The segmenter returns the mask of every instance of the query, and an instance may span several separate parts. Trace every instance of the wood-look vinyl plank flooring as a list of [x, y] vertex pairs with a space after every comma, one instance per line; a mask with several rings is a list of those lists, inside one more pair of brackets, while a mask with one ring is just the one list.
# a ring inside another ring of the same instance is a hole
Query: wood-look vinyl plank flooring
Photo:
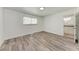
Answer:
[[11, 39], [5, 40], [1, 47], [0, 46], [0, 51], [78, 51], [79, 49], [76, 47], [78, 47], [76, 43], [73, 42], [75, 41], [69, 38], [65, 37], [64, 37], [54, 34], [42, 31], [41, 32], [37, 32], [32, 34], [22, 36]]

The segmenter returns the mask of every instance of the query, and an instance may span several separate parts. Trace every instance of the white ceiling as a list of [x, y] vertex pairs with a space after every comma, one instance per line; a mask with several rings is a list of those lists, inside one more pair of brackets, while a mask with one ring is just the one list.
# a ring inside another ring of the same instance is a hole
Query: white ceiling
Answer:
[[41, 11], [40, 8], [41, 7], [6, 7], [6, 8], [14, 10], [21, 12], [26, 13], [33, 15], [41, 16], [45, 16], [53, 14], [67, 10], [73, 9], [75, 7], [45, 7], [45, 10]]

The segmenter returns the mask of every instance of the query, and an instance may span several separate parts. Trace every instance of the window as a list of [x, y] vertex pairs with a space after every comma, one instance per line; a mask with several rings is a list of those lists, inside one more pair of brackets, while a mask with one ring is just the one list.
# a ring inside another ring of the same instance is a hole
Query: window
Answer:
[[75, 21], [74, 16], [72, 15], [70, 16], [64, 17], [64, 25], [74, 25]]
[[66, 17], [65, 16], [64, 21], [66, 21], [66, 22], [71, 20], [71, 17]]
[[37, 24], [37, 19], [36, 18], [32, 18], [31, 20], [32, 24]]
[[37, 24], [37, 18], [33, 18], [27, 17], [23, 17], [23, 24]]

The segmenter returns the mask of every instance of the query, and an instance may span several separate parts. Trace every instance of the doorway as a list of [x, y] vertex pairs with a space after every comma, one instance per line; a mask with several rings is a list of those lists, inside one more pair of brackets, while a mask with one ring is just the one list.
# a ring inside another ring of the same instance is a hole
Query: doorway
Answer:
[[64, 19], [64, 36], [73, 40], [74, 42], [74, 28], [75, 20], [74, 15], [69, 15], [71, 16], [65, 16]]

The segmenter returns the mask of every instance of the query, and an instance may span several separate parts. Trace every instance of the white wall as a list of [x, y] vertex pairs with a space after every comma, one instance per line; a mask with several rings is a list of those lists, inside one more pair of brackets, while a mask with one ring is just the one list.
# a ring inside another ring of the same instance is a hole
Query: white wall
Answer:
[[0, 8], [0, 39], [2, 39], [2, 34], [3, 30], [2, 32], [3, 28], [3, 23], [2, 25], [3, 21], [3, 10], [4, 9]]
[[3, 39], [3, 9], [4, 8], [0, 7], [0, 47], [1, 45], [2, 44], [4, 40]]
[[69, 15], [73, 15], [75, 11], [74, 10], [73, 8], [72, 10], [70, 10], [58, 13], [54, 15], [46, 16], [44, 19], [44, 26], [45, 26], [44, 30], [48, 32], [54, 33], [55, 34], [62, 35], [63, 37], [64, 33], [64, 17]]
[[60, 35], [63, 35], [63, 22], [64, 24], [62, 16], [57, 14], [58, 15], [53, 15], [45, 17], [45, 21], [44, 19], [45, 23], [44, 21], [45, 25], [44, 23], [45, 29], [44, 30], [48, 32]]
[[[31, 15], [25, 14], [11, 10], [7, 9], [4, 9], [4, 39], [7, 39], [19, 36], [30, 34], [36, 32], [42, 31], [43, 30], [43, 26], [41, 25], [43, 25], [43, 21], [42, 17], [33, 16]], [[36, 25], [23, 25], [23, 16], [30, 17], [37, 17], [38, 21], [38, 24]]]

